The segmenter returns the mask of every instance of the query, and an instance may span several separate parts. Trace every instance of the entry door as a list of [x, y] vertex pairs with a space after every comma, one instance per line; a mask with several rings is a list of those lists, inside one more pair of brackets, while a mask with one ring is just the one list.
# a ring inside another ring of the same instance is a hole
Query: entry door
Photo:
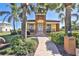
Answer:
[[43, 31], [43, 25], [44, 24], [40, 23], [38, 25], [38, 31], [41, 32]]

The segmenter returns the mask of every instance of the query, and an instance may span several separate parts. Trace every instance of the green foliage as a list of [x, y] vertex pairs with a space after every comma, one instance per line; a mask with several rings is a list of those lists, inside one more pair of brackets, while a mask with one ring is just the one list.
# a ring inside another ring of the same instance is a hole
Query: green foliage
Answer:
[[[51, 42], [52, 41], [57, 44], [63, 44], [64, 42], [64, 37], [65, 33], [64, 32], [60, 32], [56, 33], [57, 32], [50, 34], [51, 38]], [[76, 45], [79, 49], [79, 33], [77, 32], [73, 32], [72, 34], [76, 39]]]
[[18, 33], [15, 31], [11, 31], [11, 35], [16, 35]]
[[51, 39], [54, 43], [59, 44], [63, 44], [64, 42], [64, 33], [52, 33], [51, 35]]
[[28, 38], [26, 41], [25, 47], [26, 45], [29, 53], [30, 53], [34, 52], [37, 46], [37, 42], [36, 42], [35, 38]]
[[14, 54], [11, 48], [12, 47], [10, 47], [0, 50], [0, 54], [5, 55], [10, 55]]
[[20, 34], [21, 34], [21, 30], [18, 30], [17, 33]]
[[22, 39], [21, 36], [17, 35], [18, 36], [15, 36], [11, 39], [10, 44], [10, 46], [4, 49], [0, 50], [0, 54], [5, 55], [19, 55], [17, 56], [22, 55], [20, 56], [25, 55], [33, 55], [37, 47], [37, 43], [38, 43], [36, 39], [34, 38], [32, 38]]
[[78, 33], [73, 33], [73, 35], [76, 39], [76, 47], [79, 48], [79, 33], [77, 32]]
[[[37, 44], [36, 41], [35, 42], [32, 38], [23, 40], [22, 38], [17, 36], [18, 37], [13, 38], [11, 42], [11, 48], [14, 52], [16, 55], [26, 55], [32, 53], [34, 53], [35, 49]], [[31, 41], [31, 39], [32, 39], [32, 40]]]

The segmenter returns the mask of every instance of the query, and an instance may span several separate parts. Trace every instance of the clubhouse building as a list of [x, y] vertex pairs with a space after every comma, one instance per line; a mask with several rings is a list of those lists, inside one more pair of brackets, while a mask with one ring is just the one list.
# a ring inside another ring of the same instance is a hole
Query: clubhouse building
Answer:
[[[49, 18], [47, 21], [46, 16], [47, 15], [40, 13], [36, 13], [35, 18], [35, 20], [27, 20], [27, 29], [31, 32], [35, 33], [39, 32], [48, 33], [46, 32], [51, 32], [55, 31], [53, 32], [59, 31], [59, 29], [60, 23], [59, 25], [60, 21], [53, 20], [49, 20]], [[50, 16], [51, 16], [51, 15], [50, 14]]]

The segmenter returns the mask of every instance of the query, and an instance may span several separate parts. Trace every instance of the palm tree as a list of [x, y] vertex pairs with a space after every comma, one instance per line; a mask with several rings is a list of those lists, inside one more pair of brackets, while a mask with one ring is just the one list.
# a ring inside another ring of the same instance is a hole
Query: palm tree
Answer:
[[[60, 13], [61, 10], [62, 12], [65, 11], [65, 17], [63, 17], [63, 20], [65, 18], [65, 31], [66, 35], [71, 36], [72, 35], [71, 32], [71, 15], [72, 7], [74, 7], [74, 4], [68, 3], [64, 3], [60, 4], [57, 4], [57, 7], [55, 7], [55, 11], [59, 13]], [[51, 9], [52, 11], [52, 8]]]
[[72, 32], [70, 31], [72, 31], [71, 26], [71, 12], [72, 4], [71, 3], [67, 4], [67, 2], [65, 5], [66, 11], [65, 15], [66, 14], [65, 20], [65, 24], [66, 28], [65, 26], [66, 29], [65, 29], [67, 33], [68, 36], [72, 36]]
[[14, 31], [16, 31], [15, 28], [15, 21], [18, 21], [18, 17], [17, 13], [18, 9], [17, 11], [17, 5], [13, 3], [12, 3], [8, 5], [11, 9], [11, 11], [0, 11], [0, 15], [2, 15], [6, 14], [6, 15], [3, 20], [3, 23], [6, 19], [7, 18], [8, 18], [8, 22], [14, 21], [13, 22], [13, 27]]
[[76, 25], [79, 19], [79, 15], [75, 13], [76, 14], [73, 14], [71, 15], [76, 17], [76, 20], [72, 21], [72, 25], [74, 30], [76, 30], [77, 26], [78, 25]]
[[20, 12], [19, 16], [22, 20], [21, 19], [22, 24], [21, 22], [21, 27], [22, 31], [21, 32], [22, 38], [25, 38], [23, 39], [27, 38], [27, 30], [26, 29], [27, 17], [28, 14], [32, 14], [30, 13], [35, 10], [34, 9], [33, 6], [34, 8], [33, 4], [31, 4], [23, 3], [23, 5], [22, 3], [20, 7], [19, 7], [21, 12]]

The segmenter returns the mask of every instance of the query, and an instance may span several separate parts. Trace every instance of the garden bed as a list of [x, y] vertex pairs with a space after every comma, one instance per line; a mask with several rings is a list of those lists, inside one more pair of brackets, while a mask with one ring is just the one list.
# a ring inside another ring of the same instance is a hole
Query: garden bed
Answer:
[[[67, 54], [64, 49], [64, 45], [63, 47], [64, 43], [64, 39], [65, 33], [63, 32], [54, 32], [50, 34], [49, 37], [51, 37], [51, 41], [55, 43], [57, 47], [61, 54], [61, 55], [66, 56], [72, 56], [68, 54]], [[72, 34], [76, 39], [76, 48], [79, 48], [79, 33], [77, 32], [73, 32], [73, 34]]]
[[[0, 49], [0, 55], [15, 55], [15, 56], [24, 56], [24, 55], [27, 55], [27, 56], [33, 56], [36, 50], [37, 47], [38, 46], [38, 42], [37, 39], [35, 37], [29, 37], [27, 39], [22, 39], [20, 35], [5, 35], [1, 37], [4, 37], [6, 40], [9, 41], [10, 44], [11, 45], [2, 49]], [[9, 40], [10, 40], [10, 41]], [[27, 52], [26, 52], [27, 51]]]

